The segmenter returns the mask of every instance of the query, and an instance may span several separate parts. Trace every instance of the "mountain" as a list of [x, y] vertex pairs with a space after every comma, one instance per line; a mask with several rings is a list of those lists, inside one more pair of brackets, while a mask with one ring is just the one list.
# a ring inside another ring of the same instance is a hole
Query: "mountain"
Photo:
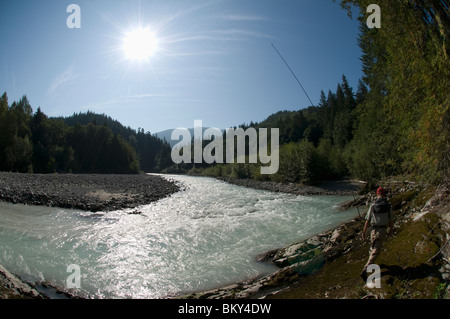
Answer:
[[[172, 148], [174, 146], [181, 141], [177, 140], [171, 140], [171, 136], [174, 129], [168, 129], [163, 131], [152, 134], [163, 141], [167, 142]], [[193, 138], [194, 134], [194, 128], [190, 128], [188, 129], [191, 135], [191, 138]], [[204, 127], [203, 130], [203, 134], [207, 128]], [[187, 144], [187, 141], [183, 141], [186, 142]]]
[[[177, 145], [178, 141], [171, 141], [171, 137], [172, 131], [175, 129], [169, 129], [156, 133], [154, 133], [153, 136], [154, 136], [162, 140], [162, 141], [166, 141], [172, 148], [176, 143]], [[193, 132], [193, 129], [189, 129], [192, 135]]]

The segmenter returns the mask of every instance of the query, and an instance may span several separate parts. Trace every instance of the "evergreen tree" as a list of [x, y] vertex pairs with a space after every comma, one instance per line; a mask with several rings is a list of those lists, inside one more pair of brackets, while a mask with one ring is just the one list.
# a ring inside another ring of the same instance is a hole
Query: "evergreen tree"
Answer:
[[356, 109], [356, 106], [363, 103], [365, 99], [368, 92], [368, 88], [367, 87], [361, 79], [358, 82], [358, 86], [356, 94], [355, 107]]
[[39, 107], [33, 116], [31, 107], [26, 96], [9, 106], [6, 91], [0, 98], [0, 170], [43, 173], [63, 172], [86, 173], [138, 173], [140, 169], [140, 158], [145, 165], [145, 171], [155, 171], [163, 169], [171, 165], [171, 150], [169, 144], [163, 142], [149, 132], [145, 133], [143, 129], [137, 132], [123, 126], [118, 122], [103, 114], [96, 114], [91, 112], [75, 114], [68, 118], [48, 118]]
[[5, 155], [5, 150], [7, 146], [9, 137], [7, 118], [8, 114], [7, 114], [9, 109], [8, 100], [6, 92], [0, 97], [0, 170], [1, 170], [5, 169], [5, 163], [6, 159]]
[[288, 127], [289, 131], [289, 141], [292, 142], [296, 142], [300, 141], [303, 137], [303, 135], [307, 125], [306, 120], [303, 114], [302, 110], [300, 110], [295, 113], [290, 122]]
[[[450, 69], [449, 56], [450, 15], [448, 1], [439, 0], [381, 1], [377, 3], [382, 9], [382, 26], [378, 29], [369, 29], [366, 25], [366, 8], [371, 2], [367, 0], [344, 0], [340, 2], [344, 7], [354, 3], [360, 10], [361, 29], [359, 43], [363, 53], [362, 58], [364, 76], [363, 80], [368, 86], [370, 91], [358, 108], [360, 119], [356, 139], [362, 144], [354, 145], [355, 152], [362, 148], [370, 148], [376, 164], [373, 170], [382, 175], [403, 172], [412, 173], [423, 176], [430, 180], [436, 180], [449, 175], [450, 160], [448, 155], [450, 142], [449, 118], [450, 106], [448, 90]], [[362, 129], [363, 125], [374, 128], [373, 132], [369, 133]], [[373, 139], [366, 139], [367, 135], [372, 135]]]
[[4, 92], [0, 102], [0, 120], [2, 125], [1, 130], [1, 138], [0, 145], [2, 153], [0, 167], [2, 170], [22, 172], [31, 172], [32, 170], [31, 160], [32, 154], [32, 142], [30, 141], [31, 133], [29, 126], [32, 110], [27, 98], [24, 95], [19, 102], [15, 102], [10, 106], [8, 106], [7, 96]]

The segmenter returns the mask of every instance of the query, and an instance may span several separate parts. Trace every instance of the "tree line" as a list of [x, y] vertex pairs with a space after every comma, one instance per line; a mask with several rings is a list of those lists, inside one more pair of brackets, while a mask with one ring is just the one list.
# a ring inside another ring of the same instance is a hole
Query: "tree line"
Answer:
[[296, 111], [280, 111], [270, 116], [265, 120], [259, 123], [243, 124], [239, 126], [245, 130], [251, 127], [256, 129], [263, 128], [278, 128], [280, 145], [279, 154], [279, 171], [273, 175], [260, 175], [260, 163], [252, 164], [248, 161], [241, 163], [219, 165], [197, 164], [183, 164], [178, 166], [195, 174], [201, 174], [217, 176], [231, 176], [241, 178], [253, 178], [261, 180], [268, 180], [299, 183], [310, 183], [322, 179], [337, 179], [346, 177], [350, 175], [348, 144], [353, 140], [354, 127], [357, 120], [355, 113], [358, 103], [365, 98], [368, 89], [365, 84], [360, 80], [356, 94], [346, 78], [343, 74], [341, 82], [337, 84], [336, 92], [330, 91], [326, 94], [322, 91], [319, 105]]
[[359, 178], [373, 184], [381, 178], [396, 175], [406, 175], [431, 182], [437, 182], [449, 176], [450, 164], [450, 96], [448, 92], [450, 85], [449, 41], [450, 29], [449, 2], [444, 0], [377, 1], [382, 11], [381, 28], [369, 28], [366, 23], [367, 15], [366, 8], [371, 4], [371, 0], [341, 0], [340, 5], [352, 16], [355, 7], [359, 12], [357, 18], [360, 22], [358, 41], [362, 54], [361, 58], [363, 74], [355, 91], [344, 75], [334, 91], [320, 92], [320, 104], [296, 111], [280, 111], [259, 123], [241, 124], [242, 128], [280, 128], [280, 166], [276, 175], [263, 175], [259, 174], [260, 164], [172, 164], [170, 146], [140, 128], [135, 131], [106, 116], [89, 112], [76, 114], [67, 118], [49, 118], [38, 109], [34, 115], [26, 97], [10, 106], [5, 92], [0, 100], [0, 170], [31, 172], [65, 172], [134, 173], [139, 171], [174, 172], [292, 182], [310, 183], [323, 179]]
[[342, 0], [341, 5], [351, 14], [350, 4], [359, 8], [360, 33], [358, 41], [362, 51], [363, 80], [369, 89], [365, 99], [358, 106], [355, 114], [358, 118], [355, 128], [355, 136], [350, 146], [354, 154], [350, 169], [360, 177], [380, 177], [398, 174], [410, 174], [431, 181], [437, 181], [449, 176], [450, 162], [450, 68], [449, 53], [450, 19], [448, 0], [423, 0], [393, 1], [383, 0], [376, 2], [382, 9], [381, 28], [370, 29], [366, 25], [367, 13], [364, 13], [371, 0]]
[[357, 178], [373, 183], [384, 177], [402, 175], [435, 183], [449, 176], [450, 164], [450, 78], [449, 43], [450, 29], [449, 2], [442, 0], [377, 1], [382, 11], [381, 28], [369, 28], [366, 23], [367, 17], [366, 9], [371, 4], [371, 0], [343, 0], [339, 3], [352, 16], [355, 7], [359, 12], [360, 30], [358, 41], [362, 54], [361, 58], [363, 74], [355, 93], [344, 76], [334, 92], [321, 92], [319, 104], [295, 112], [282, 111], [272, 115], [260, 123], [252, 123], [240, 127], [278, 127], [280, 131], [280, 167], [277, 174], [270, 176], [258, 175], [259, 164], [233, 164], [229, 166], [213, 166], [201, 169], [192, 168], [192, 172], [213, 175], [220, 175], [281, 181], [310, 183], [322, 179]]
[[0, 170], [4, 171], [44, 173], [64, 172], [83, 173], [138, 173], [142, 170], [149, 172], [158, 172], [167, 167], [171, 164], [169, 145], [140, 128], [136, 131], [125, 127], [118, 122], [103, 114], [96, 114], [92, 112], [74, 114], [70, 117], [50, 118], [38, 108], [34, 114], [28, 99], [24, 95], [20, 100], [9, 105], [8, 98], [6, 92], [0, 97]]

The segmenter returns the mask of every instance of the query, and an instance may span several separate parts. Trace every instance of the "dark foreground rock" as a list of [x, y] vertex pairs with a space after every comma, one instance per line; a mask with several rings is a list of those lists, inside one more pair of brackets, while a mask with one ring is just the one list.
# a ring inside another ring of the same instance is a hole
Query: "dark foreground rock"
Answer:
[[45, 282], [36, 283], [32, 284], [22, 280], [19, 276], [10, 272], [0, 264], [0, 299], [84, 299], [71, 293], [63, 288], [55, 287]]
[[12, 274], [6, 269], [0, 265], [0, 299], [42, 299], [46, 298], [42, 295], [35, 289], [26, 283], [16, 276]]
[[28, 174], [0, 172], [0, 200], [12, 203], [18, 203], [30, 205], [42, 205], [90, 211], [110, 211], [135, 207], [153, 202], [168, 196], [178, 191], [180, 186], [157, 175], [140, 174], [136, 175], [109, 175], [87, 174]]

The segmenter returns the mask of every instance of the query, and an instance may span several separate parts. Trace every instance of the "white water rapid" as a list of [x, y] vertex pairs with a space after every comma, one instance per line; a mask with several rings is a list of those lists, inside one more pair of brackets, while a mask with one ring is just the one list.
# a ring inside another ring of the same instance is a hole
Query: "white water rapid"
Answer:
[[152, 204], [139, 207], [140, 215], [127, 214], [123, 211], [104, 213], [94, 213], [56, 208], [16, 205], [0, 202], [0, 263], [10, 271], [33, 283], [43, 281], [65, 288], [68, 278], [74, 273], [66, 271], [69, 265], [78, 265], [80, 272], [80, 288], [73, 291], [81, 296], [95, 298], [159, 298], [215, 288], [272, 272], [277, 268], [270, 264], [254, 261], [257, 255], [308, 237], [336, 226], [356, 215], [356, 210], [340, 211], [338, 205], [352, 198], [348, 196], [300, 196], [250, 189], [228, 184], [211, 178], [169, 175], [164, 177], [179, 181], [186, 189]]

